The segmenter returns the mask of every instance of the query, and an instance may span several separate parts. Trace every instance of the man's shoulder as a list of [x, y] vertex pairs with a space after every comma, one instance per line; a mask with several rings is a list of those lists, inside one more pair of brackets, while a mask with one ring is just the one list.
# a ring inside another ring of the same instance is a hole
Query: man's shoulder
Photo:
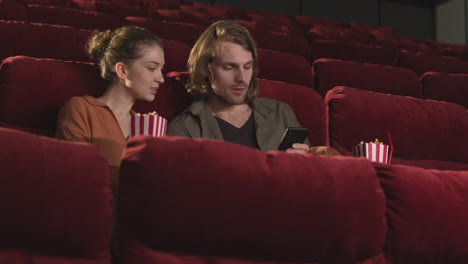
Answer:
[[185, 109], [170, 120], [170, 123], [173, 123], [182, 122], [188, 119], [190, 119], [194, 117], [199, 115], [204, 106], [204, 102], [196, 101], [194, 101]]
[[188, 118], [192, 116], [193, 116], [191, 112], [187, 110], [184, 110], [184, 111], [178, 114], [172, 118], [170, 119], [169, 124], [178, 122], [182, 122]]

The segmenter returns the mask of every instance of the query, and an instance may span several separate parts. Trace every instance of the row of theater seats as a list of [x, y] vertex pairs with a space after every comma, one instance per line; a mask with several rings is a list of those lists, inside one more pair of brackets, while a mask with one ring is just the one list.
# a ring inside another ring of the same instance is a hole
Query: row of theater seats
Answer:
[[459, 264], [468, 262], [468, 230], [465, 225], [468, 218], [468, 171], [431, 170], [409, 166], [372, 163], [363, 158], [341, 157], [322, 157], [306, 154], [293, 154], [277, 151], [266, 153], [235, 144], [203, 139], [193, 140], [176, 137], [137, 137], [129, 140], [123, 156], [119, 194], [112, 198], [106, 161], [95, 146], [56, 140], [0, 127], [0, 176], [0, 207], [4, 211], [0, 223], [0, 262], [12, 264], [34, 263], [111, 264], [109, 247], [112, 227], [111, 199], [118, 199], [117, 230], [121, 264], [148, 264], [153, 263], [176, 264], [270, 264], [279, 263], [290, 264], [349, 263], [372, 264]]
[[[395, 147], [393, 163], [411, 165], [427, 168], [462, 170], [468, 170], [468, 148], [466, 147], [468, 126], [468, 112], [465, 107], [453, 103], [380, 93], [342, 86], [335, 87], [327, 92], [324, 98], [315, 90], [305, 86], [263, 79], [258, 79], [261, 90], [260, 96], [279, 100], [290, 104], [302, 125], [309, 128], [309, 140], [312, 145], [330, 145], [343, 154], [350, 155], [352, 148], [362, 140], [367, 141], [376, 139], [385, 140], [387, 131], [391, 132]], [[69, 97], [86, 94], [97, 95], [105, 85], [101, 79], [97, 70], [92, 64], [26, 57], [19, 56], [10, 58], [4, 61], [0, 69], [0, 125], [42, 135], [53, 136], [58, 109]], [[166, 76], [166, 81], [159, 90], [155, 101], [151, 103], [139, 102], [135, 105], [135, 111], [142, 113], [156, 111], [164, 117], [170, 119], [187, 107], [191, 100], [184, 87], [188, 74], [173, 72]], [[418, 84], [416, 79], [413, 84]], [[371, 89], [373, 84], [368, 84]]]
[[[259, 49], [259, 78], [287, 82], [315, 88], [323, 97], [328, 90], [335, 86], [344, 85], [366, 90], [452, 102], [468, 107], [468, 92], [465, 88], [468, 81], [467, 74], [426, 73], [421, 77], [421, 81], [424, 85], [419, 84], [419, 77], [415, 72], [402, 67], [395, 67], [373, 64], [326, 59], [319, 59], [314, 62], [312, 68], [308, 61], [302, 57], [288, 53], [265, 49]], [[19, 54], [37, 57], [42, 57], [76, 61], [88, 61], [84, 48], [86, 42], [90, 37], [93, 31], [63, 26], [15, 21], [0, 21], [0, 28], [4, 37], [10, 41], [0, 43], [0, 60]], [[166, 57], [165, 71], [185, 71], [187, 61], [190, 51], [190, 46], [180, 41], [170, 40], [176, 37], [178, 31], [162, 25], [154, 28], [160, 35], [168, 39], [163, 39]], [[410, 65], [417, 65], [420, 58], [406, 54], [406, 56], [400, 56], [400, 61]], [[143, 25], [150, 29], [154, 29], [148, 25]], [[427, 66], [431, 64], [425, 63], [421, 65]], [[453, 64], [447, 64], [448, 68]], [[162, 31], [167, 31], [165, 35]]]
[[[146, 27], [163, 38], [180, 41], [191, 46], [208, 24], [218, 19], [235, 19], [251, 30], [260, 48], [277, 50], [305, 57], [308, 61], [313, 61], [319, 58], [333, 58], [412, 68], [420, 75], [428, 71], [436, 71], [454, 73], [468, 73], [468, 63], [464, 59], [468, 58], [465, 45], [447, 45], [428, 40], [421, 41], [399, 36], [392, 28], [375, 28], [368, 25], [351, 22], [345, 26], [343, 22], [334, 20], [298, 16], [294, 19], [285, 15], [263, 13], [219, 6], [208, 5], [196, 2], [192, 4], [180, 4], [177, 10], [158, 9], [148, 17], [132, 8], [116, 9], [98, 9], [104, 12], [32, 4], [25, 6], [16, 3], [17, 9], [7, 5], [10, 10], [5, 14], [0, 13], [0, 19], [47, 23], [65, 25], [85, 29], [104, 29], [113, 28], [126, 24], [136, 24]], [[106, 5], [104, 2], [96, 5]], [[198, 19], [189, 19], [194, 16]]]
[[[467, 58], [465, 45], [448, 45], [429, 40], [422, 41], [398, 35], [394, 29], [389, 27], [383, 27], [377, 28], [370, 25], [354, 22], [345, 22], [332, 19], [320, 18], [298, 15], [293, 17], [283, 14], [264, 12], [218, 5], [214, 5], [197, 2], [189, 3], [183, 3], [177, 0], [164, 0], [154, 1], [153, 6], [139, 6], [133, 1], [115, 3], [80, 0], [76, 0], [75, 5], [84, 10], [101, 12], [122, 18], [128, 16], [149, 17], [153, 19], [192, 23], [202, 25], [207, 25], [218, 19], [236, 19], [247, 26], [272, 31], [283, 32], [305, 36], [310, 41], [319, 39], [324, 40], [334, 40], [367, 44], [376, 44], [393, 47], [399, 49], [406, 49], [416, 51], [428, 51], [439, 54]], [[19, 19], [23, 20], [29, 18], [23, 6], [9, 2], [2, 4], [13, 11], [8, 13], [9, 19]], [[30, 1], [30, 3], [40, 3], [60, 7], [71, 6], [72, 1], [68, 0], [54, 1], [40, 0], [42, 1]], [[50, 16], [46, 11], [42, 13], [32, 9], [31, 19], [37, 19], [38, 15], [44, 19], [44, 13]], [[67, 10], [63, 10], [64, 14], [57, 17], [69, 15]], [[82, 18], [78, 14], [76, 18]]]
[[320, 59], [315, 61], [312, 68], [314, 79], [314, 88], [324, 97], [328, 91], [337, 86], [347, 86], [363, 90], [396, 95], [400, 95], [456, 103], [468, 108], [468, 74], [455, 74], [436, 72], [427, 72], [420, 77], [413, 71], [409, 69], [389, 66], [331, 59]]

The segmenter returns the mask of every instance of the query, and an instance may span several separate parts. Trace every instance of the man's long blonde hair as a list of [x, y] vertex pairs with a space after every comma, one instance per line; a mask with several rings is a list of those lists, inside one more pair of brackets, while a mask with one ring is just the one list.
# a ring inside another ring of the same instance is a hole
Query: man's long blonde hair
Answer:
[[205, 99], [213, 93], [207, 73], [209, 72], [208, 65], [215, 59], [217, 50], [216, 45], [221, 41], [226, 41], [235, 43], [240, 45], [252, 53], [253, 63], [253, 71], [246, 97], [246, 101], [249, 102], [255, 98], [258, 93], [259, 89], [256, 79], [258, 74], [258, 56], [255, 43], [249, 31], [237, 22], [229, 20], [223, 20], [214, 23], [203, 32], [193, 47], [190, 54], [187, 65], [190, 77], [187, 86], [188, 92], [197, 99]]

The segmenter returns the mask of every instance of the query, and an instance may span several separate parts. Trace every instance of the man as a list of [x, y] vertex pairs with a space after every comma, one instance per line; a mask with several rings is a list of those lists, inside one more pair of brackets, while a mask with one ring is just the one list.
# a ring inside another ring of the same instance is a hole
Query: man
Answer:
[[[229, 141], [265, 151], [274, 150], [278, 148], [282, 135], [287, 127], [299, 127], [300, 125], [292, 109], [285, 103], [269, 99], [256, 97], [259, 90], [256, 80], [258, 72], [258, 58], [255, 43], [249, 31], [237, 22], [224, 20], [214, 23], [202, 34], [193, 47], [188, 61], [189, 79], [187, 86], [188, 92], [194, 97], [194, 102], [183, 112], [169, 122], [167, 134], [177, 136], [183, 136], [193, 138], [208, 138]], [[309, 152], [311, 148], [306, 144], [296, 143], [286, 151], [302, 153]]]

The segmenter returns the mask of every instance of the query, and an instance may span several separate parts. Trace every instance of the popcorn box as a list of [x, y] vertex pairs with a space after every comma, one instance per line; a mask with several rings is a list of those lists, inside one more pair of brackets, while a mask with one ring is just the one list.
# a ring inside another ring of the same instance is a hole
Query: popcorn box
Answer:
[[130, 136], [132, 137], [140, 135], [162, 136], [166, 134], [167, 124], [167, 120], [154, 112], [146, 114], [138, 114], [131, 116]]
[[365, 143], [361, 141], [360, 143], [353, 148], [353, 153], [355, 157], [365, 157], [370, 160], [374, 162], [378, 162], [387, 164], [391, 163], [392, 156], [393, 152], [393, 147], [382, 143], [377, 140], [375, 142]]

